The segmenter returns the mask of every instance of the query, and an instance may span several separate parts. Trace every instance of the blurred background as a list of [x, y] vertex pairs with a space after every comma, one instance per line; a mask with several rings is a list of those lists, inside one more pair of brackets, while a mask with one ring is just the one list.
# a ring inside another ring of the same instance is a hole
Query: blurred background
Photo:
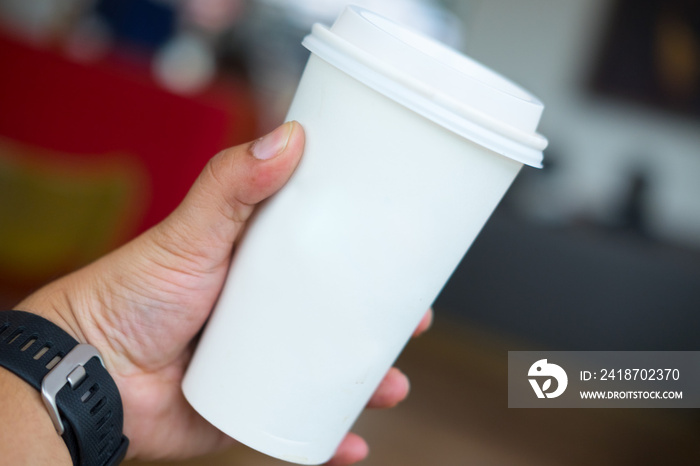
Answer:
[[[525, 168], [437, 301], [434, 330], [410, 344], [397, 363], [412, 379], [412, 396], [396, 410], [363, 414], [356, 427], [372, 444], [368, 465], [610, 465], [699, 464], [700, 417], [696, 410], [508, 410], [506, 368], [508, 350], [700, 350], [700, 2], [689, 0], [369, 0], [357, 2], [455, 47], [534, 92], [547, 106], [539, 130], [550, 139], [543, 170]], [[0, 0], [0, 304], [7, 309], [40, 284], [87, 263], [159, 221], [179, 202], [209, 157], [227, 146], [251, 140], [282, 122], [308, 54], [299, 43], [314, 22], [331, 24], [346, 2], [325, 0]], [[242, 447], [189, 464], [283, 465]]]

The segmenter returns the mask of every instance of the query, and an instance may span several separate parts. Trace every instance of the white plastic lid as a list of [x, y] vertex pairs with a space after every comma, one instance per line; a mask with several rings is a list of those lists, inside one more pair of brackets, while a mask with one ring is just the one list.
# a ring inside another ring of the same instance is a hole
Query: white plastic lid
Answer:
[[544, 106], [538, 99], [517, 85], [477, 62], [431, 39], [403, 27], [371, 11], [351, 5], [345, 9], [330, 29], [318, 24], [314, 25], [310, 34], [301, 43], [314, 54], [375, 90], [442, 126], [487, 148], [530, 166], [541, 167], [543, 150], [547, 145], [547, 140], [536, 131]]

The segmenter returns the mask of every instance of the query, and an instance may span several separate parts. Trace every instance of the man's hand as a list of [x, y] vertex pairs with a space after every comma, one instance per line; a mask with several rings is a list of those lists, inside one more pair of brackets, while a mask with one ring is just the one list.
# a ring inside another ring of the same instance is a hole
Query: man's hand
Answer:
[[[205, 453], [235, 442], [210, 425], [189, 406], [182, 394], [180, 384], [193, 350], [193, 341], [209, 315], [223, 285], [235, 242], [256, 205], [279, 190], [291, 176], [303, 153], [304, 133], [299, 123], [289, 122], [257, 141], [223, 151], [211, 159], [180, 206], [164, 221], [126, 245], [84, 268], [44, 287], [18, 305], [17, 309], [38, 313], [57, 323], [82, 342], [88, 342], [97, 347], [120, 390], [124, 407], [124, 432], [130, 440], [129, 458], [151, 459], [187, 457]], [[394, 406], [408, 395], [408, 380], [399, 370], [391, 369], [367, 406], [377, 408]], [[348, 434], [330, 464], [349, 465], [367, 456], [367, 446], [359, 436]], [[421, 332], [429, 326], [431, 316], [429, 312], [416, 332]]]

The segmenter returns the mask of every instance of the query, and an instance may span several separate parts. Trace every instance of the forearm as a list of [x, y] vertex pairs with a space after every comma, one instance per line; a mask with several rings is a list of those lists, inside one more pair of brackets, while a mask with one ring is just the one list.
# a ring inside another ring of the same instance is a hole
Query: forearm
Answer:
[[5, 464], [50, 465], [68, 465], [72, 464], [67, 448], [65, 444], [54, 428], [46, 409], [42, 403], [40, 393], [19, 377], [0, 366], [0, 440], [0, 463]]

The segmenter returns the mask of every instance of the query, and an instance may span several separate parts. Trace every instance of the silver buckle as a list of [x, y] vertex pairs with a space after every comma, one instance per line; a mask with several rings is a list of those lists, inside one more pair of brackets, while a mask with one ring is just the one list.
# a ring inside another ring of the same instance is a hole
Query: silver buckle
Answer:
[[50, 417], [58, 434], [62, 435], [65, 431], [56, 403], [56, 397], [58, 392], [68, 383], [74, 388], [82, 381], [86, 374], [86, 372], [83, 366], [93, 357], [97, 357], [104, 367], [104, 362], [96, 348], [88, 344], [78, 344], [58, 362], [44, 378], [42, 382], [41, 389], [42, 399], [48, 411]]

